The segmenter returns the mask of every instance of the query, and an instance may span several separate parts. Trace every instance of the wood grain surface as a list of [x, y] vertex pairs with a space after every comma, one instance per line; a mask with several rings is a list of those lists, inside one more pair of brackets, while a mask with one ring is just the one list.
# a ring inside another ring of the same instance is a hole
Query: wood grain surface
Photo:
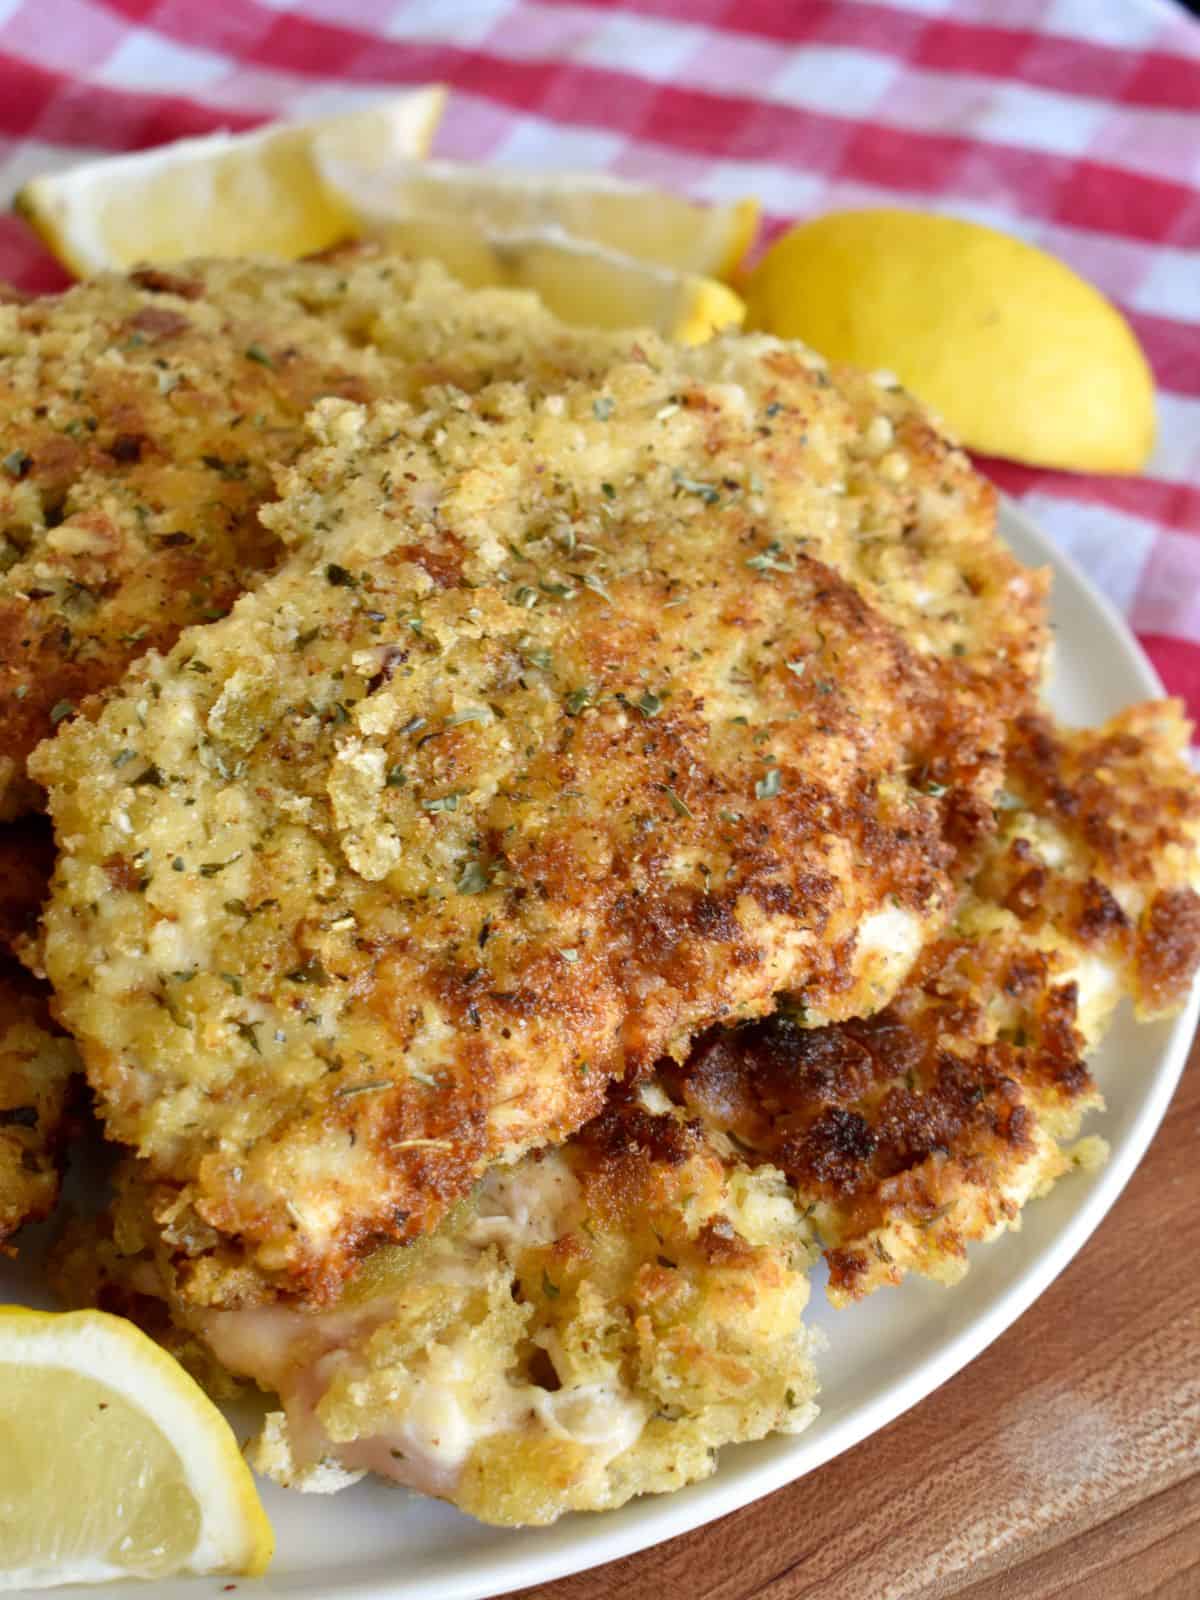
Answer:
[[1163, 1126], [1121, 1199], [1071, 1266], [1016, 1325], [959, 1375], [883, 1431], [795, 1484], [729, 1517], [649, 1551], [558, 1583], [522, 1591], [525, 1600], [602, 1600], [641, 1595], [651, 1600], [1113, 1600], [1200, 1600], [1200, 1048], [1196, 1048]]

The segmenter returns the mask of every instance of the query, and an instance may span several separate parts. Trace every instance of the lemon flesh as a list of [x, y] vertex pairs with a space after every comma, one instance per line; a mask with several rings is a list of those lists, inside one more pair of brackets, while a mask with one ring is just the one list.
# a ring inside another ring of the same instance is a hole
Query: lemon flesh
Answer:
[[188, 1573], [260, 1574], [271, 1560], [273, 1537], [250, 1474], [227, 1422], [183, 1369], [131, 1324], [101, 1312], [88, 1311], [57, 1315], [4, 1306], [0, 1315], [0, 1591], [19, 1592], [64, 1584]]
[[30, 181], [13, 202], [63, 264], [79, 277], [148, 260], [167, 263], [193, 256], [271, 255], [291, 259], [328, 248], [356, 232], [355, 215], [345, 200], [321, 175], [324, 165], [353, 165], [364, 173], [423, 154], [428, 148], [445, 102], [445, 90], [435, 86], [414, 90], [352, 114], [305, 123], [273, 125], [242, 135], [218, 134], [88, 163]]
[[380, 235], [390, 248], [439, 260], [468, 288], [505, 287], [533, 290], [552, 313], [569, 323], [605, 329], [650, 327], [679, 343], [700, 343], [721, 328], [740, 326], [745, 305], [731, 289], [716, 280], [655, 265], [551, 230], [490, 234], [471, 219], [431, 215], [389, 225]]
[[369, 231], [435, 216], [462, 219], [487, 236], [535, 233], [561, 234], [682, 273], [721, 279], [733, 274], [758, 230], [759, 205], [751, 198], [723, 205], [705, 205], [608, 175], [527, 171], [434, 160], [364, 170], [355, 158], [329, 152], [322, 170], [329, 187], [338, 189]]
[[1084, 471], [1136, 472], [1144, 466], [1153, 448], [1155, 430], [1153, 380], [1141, 349], [1124, 319], [1095, 288], [1053, 257], [1005, 233], [947, 216], [882, 209], [837, 213], [797, 227], [777, 241], [747, 278], [748, 326], [806, 341], [832, 360], [889, 370], [946, 421], [951, 432], [972, 449], [1037, 465]]

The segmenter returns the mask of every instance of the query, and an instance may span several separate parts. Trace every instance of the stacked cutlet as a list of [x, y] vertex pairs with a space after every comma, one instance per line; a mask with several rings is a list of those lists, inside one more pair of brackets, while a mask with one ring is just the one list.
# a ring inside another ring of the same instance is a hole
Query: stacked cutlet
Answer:
[[[297, 1488], [331, 1489], [370, 1469], [500, 1522], [540, 1522], [703, 1477], [722, 1443], [800, 1427], [814, 1414], [814, 1353], [801, 1321], [810, 1262], [825, 1248], [835, 1295], [852, 1299], [912, 1268], [953, 1279], [970, 1240], [991, 1236], [1073, 1164], [1101, 1157], [1078, 1123], [1099, 1097], [1084, 1062], [1123, 991], [1152, 1014], [1182, 1001], [1200, 948], [1200, 807], [1176, 710], [1141, 707], [1096, 733], [1060, 734], [1038, 707], [1046, 653], [1045, 577], [1022, 568], [996, 539], [994, 494], [891, 381], [831, 372], [804, 348], [745, 336], [682, 351], [645, 336], [564, 330], [522, 295], [466, 293], [435, 269], [362, 255], [303, 265], [202, 264], [84, 286], [56, 303], [6, 309], [21, 391], [0, 627], [28, 643], [0, 668], [10, 811], [45, 787], [59, 851], [45, 916], [18, 946], [53, 987], [53, 1015], [75, 1042], [107, 1136], [126, 1147], [110, 1212], [67, 1231], [55, 1272], [66, 1297], [135, 1314], [216, 1386], [247, 1376], [281, 1397], [255, 1449], [260, 1467]], [[77, 349], [105, 314], [104, 356]]]

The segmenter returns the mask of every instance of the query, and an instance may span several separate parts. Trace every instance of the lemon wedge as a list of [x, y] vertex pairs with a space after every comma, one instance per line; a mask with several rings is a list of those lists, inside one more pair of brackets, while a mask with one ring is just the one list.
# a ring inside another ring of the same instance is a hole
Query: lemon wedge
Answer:
[[323, 161], [323, 177], [354, 209], [368, 232], [436, 216], [464, 220], [486, 235], [544, 233], [567, 236], [682, 273], [719, 279], [731, 276], [744, 256], [758, 228], [759, 206], [752, 198], [728, 204], [705, 205], [608, 175], [529, 171], [436, 160], [363, 168], [355, 153], [330, 152]]
[[44, 1313], [11, 1306], [0, 1309], [0, 1590], [11, 1592], [68, 1584], [185, 1573], [257, 1574], [265, 1570], [273, 1550], [273, 1534], [230, 1426], [185, 1371], [131, 1323], [101, 1312]]
[[1154, 380], [1130, 326], [1100, 292], [1054, 257], [1002, 232], [948, 216], [884, 209], [832, 214], [795, 228], [776, 242], [749, 275], [745, 289], [749, 326], [806, 341], [830, 359], [892, 371], [945, 421], [952, 433], [973, 449], [1036, 465], [1127, 474], [1143, 468], [1154, 446]]
[[293, 258], [325, 249], [357, 231], [353, 211], [321, 175], [324, 166], [352, 167], [367, 174], [426, 152], [444, 106], [445, 90], [433, 85], [399, 95], [358, 112], [305, 123], [275, 124], [241, 135], [219, 134], [96, 161], [29, 181], [13, 202], [63, 264], [79, 277], [145, 260], [168, 262], [196, 255], [270, 255]]
[[534, 291], [551, 311], [567, 323], [604, 329], [649, 327], [685, 345], [701, 342], [723, 327], [740, 326], [746, 308], [734, 291], [713, 279], [660, 266], [558, 232], [545, 230], [492, 234], [470, 219], [428, 216], [390, 225], [378, 235], [389, 248], [416, 256], [437, 258], [465, 286], [522, 288]]

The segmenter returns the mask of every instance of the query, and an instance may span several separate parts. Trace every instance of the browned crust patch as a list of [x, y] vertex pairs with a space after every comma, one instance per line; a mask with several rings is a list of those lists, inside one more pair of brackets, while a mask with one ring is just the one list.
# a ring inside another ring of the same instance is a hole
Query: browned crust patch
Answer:
[[80, 1065], [72, 1047], [51, 1022], [45, 988], [10, 962], [0, 962], [0, 1245], [5, 1245], [22, 1225], [47, 1217], [57, 1202], [71, 1120], [72, 1080]]

